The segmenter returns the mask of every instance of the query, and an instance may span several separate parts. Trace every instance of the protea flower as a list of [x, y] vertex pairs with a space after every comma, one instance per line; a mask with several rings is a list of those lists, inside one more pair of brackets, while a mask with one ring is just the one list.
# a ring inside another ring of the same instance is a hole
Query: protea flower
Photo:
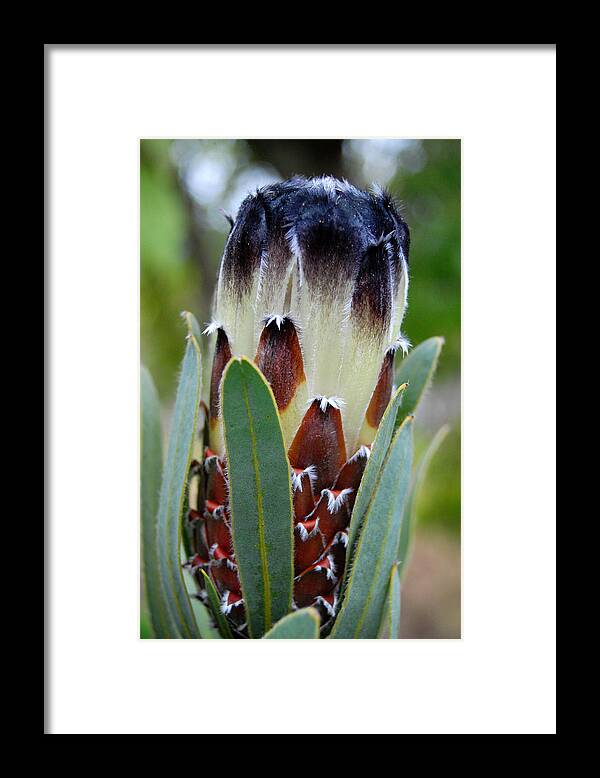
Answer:
[[290, 467], [289, 476], [293, 507], [293, 609], [315, 606], [323, 629], [335, 619], [346, 563], [349, 527], [356, 497], [379, 424], [393, 392], [395, 351], [406, 351], [409, 344], [400, 330], [407, 305], [409, 230], [389, 194], [379, 189], [363, 192], [347, 182], [328, 177], [307, 179], [298, 177], [260, 189], [243, 201], [225, 246], [214, 301], [213, 319], [203, 333], [210, 338], [210, 380], [204, 406], [206, 418], [203, 459], [193, 463], [188, 516], [191, 541], [190, 565], [201, 593], [205, 593], [206, 573], [219, 593], [221, 608], [237, 636], [247, 636], [244, 596], [231, 530], [228, 472], [221, 403], [223, 373], [232, 359], [245, 357], [252, 361], [268, 381], [275, 399]]

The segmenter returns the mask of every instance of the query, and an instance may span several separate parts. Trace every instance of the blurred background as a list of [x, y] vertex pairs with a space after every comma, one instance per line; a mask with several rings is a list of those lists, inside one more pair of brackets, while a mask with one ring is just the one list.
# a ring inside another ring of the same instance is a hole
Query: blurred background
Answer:
[[459, 638], [461, 629], [460, 478], [460, 140], [322, 140], [142, 140], [140, 145], [141, 273], [141, 357], [155, 379], [164, 411], [166, 431], [174, 397], [177, 373], [184, 347], [184, 332], [179, 312], [190, 309], [201, 323], [209, 321], [212, 293], [229, 226], [223, 212], [234, 215], [245, 196], [260, 186], [298, 174], [344, 177], [361, 188], [377, 183], [388, 188], [398, 200], [411, 232], [409, 304], [403, 330], [414, 345], [435, 334], [446, 338], [434, 384], [418, 411], [415, 430], [417, 458], [442, 424], [450, 424], [450, 431], [432, 462], [417, 504], [417, 528], [402, 593], [401, 638]]

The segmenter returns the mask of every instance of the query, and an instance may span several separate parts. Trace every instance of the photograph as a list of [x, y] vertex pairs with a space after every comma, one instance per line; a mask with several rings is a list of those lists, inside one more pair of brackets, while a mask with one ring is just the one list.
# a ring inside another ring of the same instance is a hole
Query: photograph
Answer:
[[[556, 281], [556, 44], [44, 44], [46, 379], [44, 622], [44, 734], [221, 736], [304, 735], [556, 735], [556, 717]], [[335, 678], [333, 704], [320, 703], [297, 676], [314, 668]], [[317, 640], [308, 663], [297, 640]]]
[[139, 636], [144, 639], [461, 639], [461, 138], [157, 138], [139, 139], [140, 309], [140, 585]]

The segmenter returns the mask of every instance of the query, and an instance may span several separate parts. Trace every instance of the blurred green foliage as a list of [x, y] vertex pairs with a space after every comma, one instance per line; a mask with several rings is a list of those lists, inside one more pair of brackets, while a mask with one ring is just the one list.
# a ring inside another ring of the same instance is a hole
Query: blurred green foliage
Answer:
[[446, 340], [438, 369], [438, 377], [458, 372], [460, 368], [460, 240], [461, 222], [460, 199], [460, 141], [454, 140], [424, 141], [428, 161], [423, 168], [409, 175], [400, 170], [388, 187], [400, 198], [403, 214], [411, 229], [409, 306], [403, 327], [414, 345], [434, 335], [443, 335]]
[[159, 393], [164, 401], [172, 400], [175, 388], [175, 378], [183, 352], [184, 327], [179, 316], [182, 310], [197, 310], [197, 290], [199, 286], [198, 268], [190, 253], [187, 239], [189, 222], [176, 172], [168, 154], [170, 141], [144, 141], [141, 145], [140, 179], [141, 321], [141, 346], [142, 358], [156, 382]]
[[177, 373], [184, 348], [184, 328], [179, 315], [184, 308], [193, 311], [201, 323], [210, 319], [210, 302], [220, 259], [229, 228], [221, 209], [234, 213], [244, 196], [256, 187], [295, 174], [332, 174], [345, 177], [362, 188], [374, 183], [382, 183], [398, 198], [411, 232], [409, 307], [403, 329], [414, 345], [435, 334], [446, 338], [431, 396], [437, 408], [431, 419], [422, 419], [416, 430], [417, 453], [435, 432], [431, 425], [449, 422], [453, 428], [432, 463], [426, 486], [417, 504], [418, 521], [424, 526], [441, 526], [455, 533], [460, 530], [460, 408], [453, 404], [456, 391], [449, 390], [460, 381], [460, 321], [461, 149], [459, 140], [402, 141], [377, 139], [342, 141], [298, 140], [200, 141], [143, 140], [140, 147], [141, 283], [141, 356], [154, 378], [164, 407], [173, 401]]
[[[429, 468], [425, 481], [424, 488], [419, 491], [416, 506], [417, 525], [424, 527], [440, 527], [454, 534], [460, 533], [461, 511], [461, 441], [459, 419], [455, 419], [451, 422], [452, 428], [436, 453]], [[433, 436], [418, 429], [415, 434], [415, 442], [416, 460], [420, 458]]]

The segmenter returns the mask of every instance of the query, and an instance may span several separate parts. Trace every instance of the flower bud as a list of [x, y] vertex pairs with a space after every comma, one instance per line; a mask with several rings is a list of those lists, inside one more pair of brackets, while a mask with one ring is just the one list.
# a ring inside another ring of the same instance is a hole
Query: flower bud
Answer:
[[222, 609], [237, 635], [246, 636], [245, 606], [231, 531], [228, 476], [221, 410], [222, 379], [230, 358], [243, 355], [253, 359], [273, 391], [289, 460], [293, 515], [294, 551], [293, 607], [315, 606], [324, 622], [335, 617], [344, 570], [351, 516], [376, 432], [392, 394], [395, 351], [408, 345], [401, 333], [408, 286], [408, 229], [389, 196], [382, 191], [364, 192], [344, 181], [324, 177], [311, 179], [297, 178], [262, 188], [243, 202], [224, 249], [215, 296], [213, 321], [207, 327], [211, 357], [203, 408], [208, 419], [208, 442], [201, 479], [193, 467], [194, 480], [188, 521], [192, 534], [190, 568], [202, 588], [203, 570], [209, 575], [221, 598]]
[[[217, 391], [224, 367], [229, 357], [243, 355], [254, 359], [274, 390], [286, 441], [292, 457], [294, 440], [302, 424], [318, 426], [317, 415], [332, 416], [328, 408], [336, 411], [336, 423], [345, 446], [344, 455], [352, 456], [362, 444], [369, 445], [391, 394], [394, 349], [407, 343], [401, 332], [408, 287], [409, 231], [389, 195], [382, 191], [362, 192], [347, 182], [328, 177], [308, 179], [298, 177], [260, 189], [243, 202], [228, 239], [221, 264], [214, 306], [214, 320], [206, 331], [217, 333], [210, 399], [211, 447], [219, 454], [223, 454]], [[299, 468], [308, 465], [302, 460], [291, 464]]]

